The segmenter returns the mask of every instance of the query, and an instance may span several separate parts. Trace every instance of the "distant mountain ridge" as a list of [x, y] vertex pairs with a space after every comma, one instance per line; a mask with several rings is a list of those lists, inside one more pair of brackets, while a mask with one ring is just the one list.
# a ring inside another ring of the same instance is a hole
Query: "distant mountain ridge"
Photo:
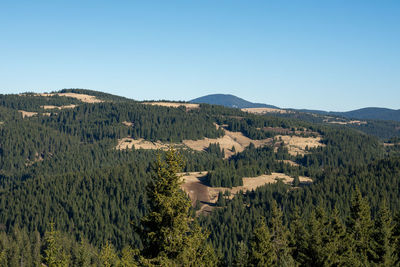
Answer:
[[319, 110], [315, 110], [299, 109], [301, 110], [291, 109], [293, 110], [303, 112], [320, 114], [325, 115], [331, 115], [344, 117], [350, 119], [362, 119], [379, 120], [400, 121], [400, 110], [396, 110], [392, 109], [375, 107], [366, 107], [368, 108], [363, 108], [355, 110], [344, 112], [325, 111]]
[[[338, 112], [318, 110], [298, 109], [288, 109], [295, 111], [313, 113], [326, 115], [330, 115], [339, 116], [351, 119], [362, 119], [383, 120], [400, 121], [400, 110], [396, 110], [392, 109], [375, 107], [369, 107], [345, 112]], [[211, 94], [205, 96], [194, 99], [188, 102], [195, 103], [204, 103], [218, 105], [222, 105], [227, 107], [240, 108], [280, 108], [273, 105], [258, 103], [254, 103], [235, 96], [230, 94]]]
[[343, 116], [348, 118], [367, 119], [387, 120], [400, 121], [400, 110], [397, 110], [385, 108], [371, 107], [366, 107], [368, 108], [364, 108], [346, 112], [333, 112], [333, 114], [335, 114]]
[[204, 103], [209, 104], [220, 105], [228, 107], [237, 108], [278, 108], [278, 107], [271, 105], [259, 103], [255, 103], [251, 102], [230, 94], [211, 94], [209, 95], [208, 95], [191, 100], [188, 102], [195, 103]]

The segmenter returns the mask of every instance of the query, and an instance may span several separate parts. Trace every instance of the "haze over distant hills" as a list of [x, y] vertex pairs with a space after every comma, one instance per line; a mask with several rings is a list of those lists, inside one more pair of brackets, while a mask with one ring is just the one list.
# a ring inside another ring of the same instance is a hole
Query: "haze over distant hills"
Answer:
[[[314, 113], [329, 115], [341, 116], [346, 118], [359, 119], [368, 119], [385, 120], [400, 121], [400, 110], [396, 110], [392, 109], [375, 107], [369, 107], [345, 112], [339, 112], [318, 110], [298, 109], [290, 109], [296, 111]], [[242, 108], [279, 108], [273, 105], [258, 103], [254, 103], [235, 96], [228, 94], [211, 94], [191, 100], [190, 102], [195, 103], [205, 103], [209, 104], [222, 105], [227, 107]]]

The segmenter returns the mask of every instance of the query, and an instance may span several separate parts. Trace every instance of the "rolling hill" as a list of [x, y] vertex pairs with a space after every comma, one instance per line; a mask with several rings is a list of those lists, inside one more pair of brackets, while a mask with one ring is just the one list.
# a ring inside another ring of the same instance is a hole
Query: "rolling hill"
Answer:
[[[354, 231], [353, 225], [341, 223], [361, 217], [351, 212], [360, 202], [373, 216], [365, 219], [373, 229], [366, 243], [373, 242], [378, 229], [380, 207], [384, 199], [390, 216], [400, 209], [400, 145], [396, 142], [384, 143], [371, 134], [375, 127], [397, 127], [392, 125], [351, 124], [342, 118], [341, 124], [333, 123], [334, 119], [302, 112], [271, 113], [266, 116], [217, 105], [196, 105], [180, 102], [140, 102], [96, 91], [76, 89], [67, 89], [58, 92], [0, 95], [0, 266], [47, 266], [51, 266], [48, 254], [52, 245], [59, 247], [55, 256], [69, 262], [63, 266], [110, 266], [107, 254], [128, 266], [150, 266], [138, 263], [145, 255], [146, 236], [138, 235], [137, 229], [154, 206], [149, 193], [159, 169], [155, 162], [165, 162], [163, 149], [173, 145], [186, 163], [178, 172], [186, 177], [182, 189], [186, 190], [193, 206], [189, 211], [190, 222], [196, 222], [210, 235], [206, 244], [221, 255], [217, 266], [234, 266], [242, 251], [251, 251], [258, 221], [262, 218], [269, 225], [280, 226], [285, 239], [294, 240], [308, 249], [315, 244], [315, 237], [335, 243], [336, 236], [332, 234], [339, 222], [342, 235]], [[324, 260], [326, 250], [331, 258], [338, 258], [341, 254], [330, 250], [321, 240], [318, 251], [306, 250], [307, 259], [290, 252], [285, 257], [298, 261], [303, 266], [311, 266], [316, 255]], [[356, 241], [353, 235], [347, 235], [348, 244], [340, 241], [344, 247], [351, 247]], [[353, 262], [363, 256], [351, 249], [349, 256]], [[305, 235], [298, 236], [298, 225], [304, 226]], [[362, 127], [369, 127], [370, 134], [361, 133]], [[391, 244], [393, 251], [400, 251], [400, 245]], [[173, 209], [178, 210], [176, 203], [165, 202]], [[399, 241], [400, 234], [387, 237]], [[393, 226], [400, 229], [400, 221]]]
[[191, 100], [190, 102], [195, 103], [204, 103], [208, 104], [221, 105], [226, 107], [237, 108], [278, 108], [278, 107], [271, 105], [259, 103], [253, 103], [233, 95], [229, 94], [211, 94], [209, 95], [208, 95]]
[[[298, 109], [289, 109], [291, 110], [310, 113], [329, 115], [344, 117], [350, 119], [362, 119], [379, 120], [383, 120], [400, 121], [400, 110], [396, 110], [392, 109], [375, 107], [369, 107], [365, 108], [344, 112], [326, 111], [320, 110]], [[242, 108], [279, 108], [273, 105], [260, 103], [254, 103], [230, 94], [211, 94], [202, 97], [196, 98], [190, 101], [192, 103], [204, 103], [208, 104], [221, 105], [227, 107], [244, 109]]]
[[346, 112], [333, 112], [333, 114], [340, 115], [349, 118], [364, 119], [368, 119], [385, 120], [400, 121], [400, 110], [396, 110], [385, 108], [371, 107], [367, 107], [369, 108], [364, 108], [350, 111]]

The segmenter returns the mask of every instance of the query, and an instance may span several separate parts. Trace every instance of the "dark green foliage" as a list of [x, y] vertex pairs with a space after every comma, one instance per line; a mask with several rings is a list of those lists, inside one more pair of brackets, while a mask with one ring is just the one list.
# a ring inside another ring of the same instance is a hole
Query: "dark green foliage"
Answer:
[[264, 174], [269, 174], [272, 172], [282, 172], [291, 175], [297, 174], [305, 175], [305, 169], [301, 167], [295, 167], [279, 162], [277, 156], [282, 157], [291, 158], [287, 152], [283, 155], [285, 156], [275, 154], [273, 148], [267, 146], [259, 148], [255, 148], [254, 146], [250, 145], [246, 150], [231, 157], [231, 158], [224, 161], [217, 162], [213, 170], [208, 173], [207, 181], [210, 186], [217, 187], [230, 187], [243, 185], [242, 177], [255, 177]]
[[[164, 246], [157, 243], [164, 235], [157, 231], [156, 238], [143, 243], [133, 228], [157, 203], [146, 196], [146, 188], [151, 179], [151, 165], [158, 152], [135, 149], [124, 151], [115, 150], [117, 139], [129, 136], [153, 141], [160, 140], [173, 143], [186, 139], [216, 138], [223, 135], [223, 130], [215, 128], [215, 123], [255, 139], [272, 137], [278, 134], [306, 136], [322, 135], [324, 147], [309, 149], [305, 155], [296, 157], [289, 154], [286, 147], [273, 141], [265, 147], [256, 148], [252, 145], [228, 159], [223, 159], [223, 152], [218, 144], [210, 145], [205, 153], [184, 149], [180, 151], [186, 164], [182, 171], [209, 171], [208, 180], [209, 185], [230, 187], [242, 184], [242, 177], [251, 177], [280, 171], [296, 178], [293, 187], [279, 182], [231, 197], [221, 193], [215, 208], [209, 215], [195, 219], [210, 232], [210, 240], [225, 265], [242, 266], [257, 257], [252, 251], [258, 242], [268, 241], [271, 245], [271, 257], [265, 260], [273, 265], [334, 266], [364, 265], [373, 264], [387, 266], [399, 264], [400, 238], [400, 217], [391, 218], [393, 213], [400, 211], [400, 158], [396, 138], [390, 142], [394, 145], [384, 147], [377, 139], [345, 127], [329, 126], [276, 116], [257, 116], [234, 109], [202, 104], [199, 109], [191, 110], [143, 105], [135, 101], [97, 92], [74, 89], [65, 91], [94, 95], [106, 102], [89, 105], [67, 97], [0, 96], [0, 266], [37, 266], [45, 262], [46, 252], [54, 251], [72, 266], [104, 266], [115, 265], [132, 266], [139, 259], [148, 265], [155, 264], [172, 265], [171, 258], [190, 259], [189, 255], [209, 255], [211, 248], [195, 251], [187, 249], [206, 244], [206, 236], [198, 226], [173, 233], [181, 241], [189, 231], [195, 236], [183, 244]], [[73, 109], [52, 110], [52, 116], [45, 116], [41, 105], [65, 105], [73, 103], [79, 106]], [[186, 212], [189, 206], [185, 195], [178, 189], [175, 201], [168, 201]], [[18, 109], [39, 112], [37, 116], [23, 119]], [[260, 217], [265, 218], [266, 232], [254, 227]], [[307, 185], [299, 182], [298, 176], [310, 176], [314, 182]], [[211, 265], [218, 260], [199, 257], [204, 264]], [[301, 166], [287, 165], [281, 160], [293, 160]], [[175, 209], [165, 213], [177, 218]], [[50, 222], [54, 222], [57, 230], [50, 229]], [[123, 121], [132, 122], [132, 126], [123, 125]], [[368, 124], [371, 131], [377, 122]], [[270, 236], [256, 240], [255, 232], [261, 237]], [[381, 205], [384, 199], [388, 208]], [[158, 249], [150, 250], [156, 244]]]
[[224, 157], [224, 150], [220, 148], [220, 147], [219, 143], [210, 143], [210, 144], [206, 150], [207, 152], [211, 154], [215, 154], [217, 157], [222, 158]]
[[400, 213], [397, 213], [394, 218], [393, 223], [392, 236], [390, 240], [393, 245], [394, 249], [395, 264], [398, 266], [400, 265]]
[[[202, 219], [202, 224], [210, 229], [212, 242], [216, 248], [222, 247], [228, 265], [231, 264], [238, 240], [248, 241], [251, 235], [252, 224], [260, 215], [268, 219], [271, 218], [270, 207], [275, 199], [283, 209], [283, 221], [289, 222], [290, 228], [295, 237], [295, 241], [290, 241], [290, 246], [294, 247], [293, 254], [296, 261], [305, 262], [309, 261], [305, 255], [312, 249], [308, 245], [308, 233], [312, 233], [310, 229], [311, 225], [318, 230], [317, 223], [310, 224], [308, 218], [324, 219], [324, 224], [329, 223], [332, 227], [318, 232], [325, 235], [324, 240], [321, 236], [322, 243], [327, 244], [324, 251], [336, 251], [335, 257], [328, 257], [341, 262], [351, 262], [355, 258], [350, 256], [347, 247], [357, 252], [357, 248], [349, 246], [340, 246], [341, 243], [359, 244], [363, 252], [368, 253], [368, 261], [373, 260], [372, 244], [359, 242], [359, 236], [354, 240], [351, 234], [343, 233], [343, 222], [349, 218], [352, 199], [357, 195], [352, 192], [357, 185], [367, 197], [371, 207], [371, 212], [375, 217], [383, 199], [386, 199], [391, 211], [397, 211], [400, 206], [400, 200], [398, 196], [398, 188], [400, 188], [400, 159], [380, 160], [370, 165], [358, 169], [347, 176], [327, 176], [323, 179], [319, 179], [311, 185], [288, 191], [288, 187], [282, 184], [277, 184], [259, 188], [253, 192], [248, 192], [246, 196], [238, 195], [231, 201], [227, 202], [225, 208], [215, 210], [211, 216]], [[318, 215], [312, 212], [318, 205], [324, 214], [334, 214], [334, 217]], [[351, 229], [360, 229], [355, 222], [349, 224], [346, 230], [351, 232], [356, 231]], [[357, 214], [355, 200], [353, 200], [353, 214]], [[303, 216], [291, 217], [296, 213]], [[367, 198], [359, 202], [365, 204]], [[364, 212], [368, 215], [368, 209], [364, 208]], [[375, 228], [370, 220], [370, 226]], [[363, 246], [368, 245], [367, 251]]]
[[[297, 119], [308, 122], [313, 123], [324, 124], [341, 129], [346, 128], [350, 128], [355, 129], [366, 134], [375, 136], [383, 140], [387, 140], [391, 138], [400, 136], [400, 121], [390, 120], [369, 119], [363, 120], [367, 123], [356, 124], [358, 123], [351, 123], [344, 125], [336, 125], [331, 123], [327, 123], [326, 120], [331, 121], [333, 120], [331, 115], [329, 118], [322, 114], [303, 112], [298, 112], [294, 111], [290, 113], [276, 114], [276, 116], [287, 118]], [[350, 119], [345, 118], [340, 115], [337, 116], [333, 115], [335, 117], [336, 117], [333, 121], [346, 122], [352, 121]]]
[[193, 222], [189, 212], [190, 202], [186, 195], [180, 188], [182, 182], [178, 174], [181, 170], [183, 166], [182, 158], [178, 155], [172, 147], [165, 153], [165, 159], [158, 159], [154, 167], [154, 172], [153, 179], [147, 188], [150, 205], [148, 213], [141, 220], [140, 232], [144, 247], [141, 252], [139, 259], [140, 264], [152, 266], [157, 265], [184, 266], [193, 266], [199, 263], [205, 264], [213, 266], [217, 264], [215, 255], [212, 249], [207, 243], [207, 235], [203, 233], [197, 223]]
[[375, 225], [372, 236], [373, 242], [372, 242], [374, 253], [374, 257], [373, 261], [379, 265], [384, 266], [395, 266], [396, 262], [395, 245], [394, 247], [392, 238], [393, 228], [392, 217], [386, 205], [385, 201], [383, 201], [378, 212], [377, 217], [375, 220]]
[[[48, 227], [50, 221], [54, 221], [58, 229], [72, 233], [78, 237], [84, 236], [95, 245], [103, 244], [106, 240], [110, 240], [120, 248], [128, 242], [137, 245], [141, 244], [130, 226], [131, 222], [138, 222], [146, 208], [145, 188], [147, 179], [146, 168], [138, 168], [136, 162], [128, 165], [118, 166], [112, 169], [105, 169], [94, 171], [43, 177], [39, 176], [25, 181], [3, 184], [0, 205], [1, 212], [0, 219], [7, 229], [11, 229], [13, 225], [24, 225], [30, 231], [37, 230], [43, 234]], [[13, 203], [11, 207], [8, 203]]]
[[58, 231], [53, 228], [46, 232], [45, 237], [41, 238], [39, 232], [33, 232], [30, 234], [24, 229], [14, 228], [11, 234], [7, 234], [1, 231], [0, 236], [0, 265], [6, 267], [23, 266], [34, 267], [47, 265], [45, 266], [100, 266], [99, 251], [85, 241], [76, 242], [75, 239], [70, 237], [64, 233]]
[[249, 266], [260, 266], [258, 267], [266, 266], [275, 266], [277, 263], [277, 258], [276, 251], [273, 246], [272, 241], [271, 235], [268, 228], [265, 223], [264, 220], [260, 220], [254, 230], [250, 244], [251, 247], [249, 259]]
[[269, 226], [270, 231], [271, 235], [271, 241], [274, 252], [276, 256], [276, 261], [275, 259], [274, 265], [279, 266], [294, 266], [294, 261], [292, 257], [290, 248], [289, 247], [289, 232], [285, 225], [283, 221], [283, 215], [281, 209], [277, 205], [276, 201], [272, 201], [271, 216]]
[[[17, 110], [32, 111], [41, 113], [50, 112], [47, 110], [45, 110], [41, 107], [46, 105], [59, 106], [74, 104], [79, 104], [83, 103], [74, 98], [54, 95], [50, 97], [34, 95], [34, 94], [27, 93], [22, 95], [0, 95], [0, 106], [12, 109], [13, 110]], [[20, 113], [19, 115], [21, 118], [22, 116]]]

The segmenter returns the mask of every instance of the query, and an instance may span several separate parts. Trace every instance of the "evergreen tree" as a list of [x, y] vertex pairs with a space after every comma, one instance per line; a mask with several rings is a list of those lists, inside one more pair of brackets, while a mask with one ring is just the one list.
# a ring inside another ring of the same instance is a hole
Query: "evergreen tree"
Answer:
[[283, 222], [283, 215], [281, 209], [277, 205], [276, 201], [274, 200], [271, 207], [270, 231], [271, 235], [271, 242], [277, 258], [275, 264], [278, 266], [294, 266], [294, 261], [291, 254], [289, 247], [289, 233], [286, 227]]
[[300, 184], [300, 180], [298, 175], [295, 175], [294, 180], [293, 178], [293, 183], [292, 183], [294, 187], [298, 187]]
[[118, 266], [119, 264], [119, 259], [117, 254], [113, 246], [110, 242], [107, 241], [105, 245], [102, 248], [99, 255], [100, 260], [103, 266], [106, 267]]
[[383, 201], [380, 209], [375, 220], [375, 227], [373, 236], [374, 254], [375, 257], [373, 261], [381, 266], [394, 266], [396, 261], [396, 257], [393, 245], [391, 241], [391, 237], [393, 229], [392, 222], [391, 214], [386, 205], [386, 201]]
[[400, 212], [399, 214], [398, 212], [394, 218], [394, 225], [392, 230], [392, 234], [391, 241], [393, 244], [394, 249], [395, 253], [395, 258], [396, 260], [395, 265], [398, 266], [400, 265]]
[[328, 232], [329, 222], [328, 218], [323, 210], [321, 206], [318, 206], [315, 211], [312, 212], [309, 220], [308, 225], [310, 233], [308, 241], [308, 245], [307, 258], [308, 261], [306, 265], [321, 266], [325, 266], [329, 261], [330, 256], [330, 252], [327, 247], [330, 239]]
[[298, 264], [303, 265], [308, 261], [308, 242], [310, 233], [305, 229], [304, 225], [305, 225], [304, 221], [300, 218], [300, 211], [298, 206], [295, 206], [295, 209], [293, 213], [292, 220], [292, 224], [291, 228], [292, 230], [290, 238], [290, 242], [289, 245], [291, 249], [293, 258], [295, 259]]
[[370, 212], [370, 208], [367, 201], [362, 196], [360, 191], [357, 186], [352, 198], [350, 212], [350, 216], [348, 221], [348, 225], [347, 229], [351, 237], [351, 242], [350, 242], [354, 264], [358, 266], [366, 266], [373, 259], [372, 240], [371, 241], [373, 224], [371, 218]]
[[249, 253], [248, 248], [245, 242], [241, 241], [238, 244], [237, 251], [236, 249], [236, 254], [234, 262], [234, 266], [240, 267], [245, 266], [248, 264], [249, 260]]
[[121, 253], [121, 259], [120, 263], [121, 267], [135, 267], [137, 266], [135, 262], [135, 256], [137, 255], [137, 251], [129, 247], [124, 247]]
[[222, 207], [225, 206], [226, 202], [225, 198], [222, 192], [220, 191], [218, 194], [218, 198], [216, 204], [218, 207]]
[[202, 262], [202, 264], [212, 266], [217, 263], [216, 257], [213, 251], [207, 242], [207, 234], [203, 233], [199, 227], [190, 215], [190, 201], [184, 192], [180, 189], [181, 179], [177, 174], [181, 171], [183, 164], [181, 156], [171, 147], [165, 154], [165, 160], [161, 160], [161, 155], [155, 163], [153, 180], [148, 187], [148, 196], [150, 203], [150, 211], [142, 220], [142, 227], [140, 232], [144, 246], [138, 263], [145, 265], [171, 265], [194, 266]]
[[50, 231], [47, 231], [45, 235], [46, 244], [46, 248], [44, 252], [45, 254], [45, 260], [48, 266], [51, 267], [61, 267], [66, 266], [66, 267], [70, 265], [70, 257], [63, 248], [61, 241], [60, 232], [56, 231], [54, 228], [54, 223], [50, 223]]
[[349, 249], [349, 245], [350, 241], [349, 237], [346, 232], [346, 228], [341, 219], [340, 218], [338, 209], [335, 207], [333, 211], [331, 216], [328, 234], [329, 234], [329, 242], [327, 245], [327, 251], [329, 252], [328, 265], [338, 266], [351, 265], [351, 252]]
[[250, 245], [251, 246], [249, 258], [249, 266], [255, 266], [264, 267], [275, 266], [277, 261], [277, 256], [275, 250], [271, 241], [271, 235], [266, 224], [264, 220], [260, 220], [257, 225], [254, 229]]

